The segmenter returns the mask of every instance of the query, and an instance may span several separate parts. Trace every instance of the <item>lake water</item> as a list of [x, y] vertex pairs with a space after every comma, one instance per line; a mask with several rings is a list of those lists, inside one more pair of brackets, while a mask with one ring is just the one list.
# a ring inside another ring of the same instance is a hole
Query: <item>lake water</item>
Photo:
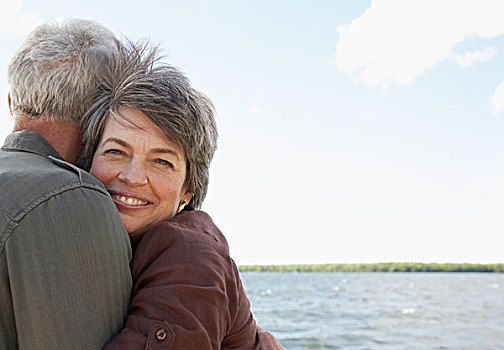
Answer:
[[385, 350], [404, 349], [455, 349], [459, 350], [504, 349], [504, 274], [490, 273], [291, 273], [245, 272], [241, 274], [256, 319], [263, 328], [271, 330], [286, 349], [381, 349]]

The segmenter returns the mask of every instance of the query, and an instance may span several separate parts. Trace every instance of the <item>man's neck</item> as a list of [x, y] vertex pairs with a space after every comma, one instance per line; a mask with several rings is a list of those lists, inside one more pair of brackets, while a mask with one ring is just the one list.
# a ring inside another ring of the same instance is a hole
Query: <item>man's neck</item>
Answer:
[[79, 125], [78, 123], [66, 123], [64, 124], [56, 122], [47, 117], [42, 117], [37, 119], [25, 119], [16, 122], [13, 131], [19, 131], [24, 130], [37, 132], [48, 141], [51, 145], [63, 158], [66, 161], [73, 164], [76, 162], [81, 146], [81, 137]]

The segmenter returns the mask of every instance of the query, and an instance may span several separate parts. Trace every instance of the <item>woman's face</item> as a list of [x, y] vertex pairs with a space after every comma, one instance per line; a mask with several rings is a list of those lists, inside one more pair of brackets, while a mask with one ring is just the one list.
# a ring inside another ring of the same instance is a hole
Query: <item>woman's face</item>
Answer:
[[174, 217], [181, 201], [188, 203], [193, 193], [185, 186], [186, 172], [186, 160], [185, 151], [169, 140], [163, 132], [139, 110], [132, 108], [120, 108], [119, 113], [134, 122], [136, 126], [121, 118], [109, 116], [101, 139], [94, 155], [90, 173], [103, 183], [111, 195], [119, 211], [122, 222], [131, 237], [138, 237], [149, 228], [168, 218]]

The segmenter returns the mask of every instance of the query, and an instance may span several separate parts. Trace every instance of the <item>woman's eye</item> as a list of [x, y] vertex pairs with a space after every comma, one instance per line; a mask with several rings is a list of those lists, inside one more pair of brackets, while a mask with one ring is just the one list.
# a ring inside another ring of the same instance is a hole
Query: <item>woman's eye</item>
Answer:
[[106, 154], [108, 154], [121, 155], [125, 153], [120, 150], [116, 149], [109, 149], [104, 152]]
[[166, 160], [162, 159], [156, 159], [155, 162], [164, 166], [168, 166], [168, 167], [172, 168], [174, 167], [172, 163]]

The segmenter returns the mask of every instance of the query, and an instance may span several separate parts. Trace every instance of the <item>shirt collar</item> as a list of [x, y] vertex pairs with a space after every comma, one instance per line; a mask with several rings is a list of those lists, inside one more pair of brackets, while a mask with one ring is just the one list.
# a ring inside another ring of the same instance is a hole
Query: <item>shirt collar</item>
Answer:
[[3, 150], [8, 150], [23, 151], [37, 154], [46, 157], [51, 156], [58, 159], [64, 160], [60, 154], [50, 145], [48, 141], [43, 138], [39, 133], [30, 131], [22, 130], [24, 131], [18, 131], [10, 134], [6, 137], [4, 145], [2, 147]]

